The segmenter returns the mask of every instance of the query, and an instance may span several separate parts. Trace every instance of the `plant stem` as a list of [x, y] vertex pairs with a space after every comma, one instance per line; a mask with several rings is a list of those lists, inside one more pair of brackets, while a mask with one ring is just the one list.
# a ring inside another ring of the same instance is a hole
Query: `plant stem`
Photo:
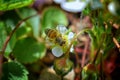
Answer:
[[113, 41], [115, 45], [116, 45], [119, 50], [120, 50], [120, 45], [115, 37], [113, 37]]
[[86, 55], [87, 54], [88, 44], [89, 44], [88, 40], [86, 41], [85, 42], [85, 47], [83, 53], [81, 65], [81, 67], [84, 67]]
[[106, 80], [104, 79], [103, 70], [103, 56], [101, 52], [100, 55], [101, 53], [100, 58], [100, 80]]
[[95, 62], [97, 59], [98, 55], [100, 51], [100, 48], [99, 48], [96, 53], [94, 58], [92, 62], [92, 64], [95, 64]]
[[[21, 14], [21, 12], [17, 9], [15, 9], [15, 11], [18, 15], [20, 19], [24, 19]], [[32, 26], [29, 22], [25, 21], [26, 25], [30, 26], [31, 28]]]
[[95, 63], [95, 62], [97, 59], [98, 54], [99, 54], [102, 47], [106, 37], [105, 33], [104, 35], [103, 33], [101, 37], [104, 39], [101, 39], [98, 49], [92, 62], [94, 65]]
[[65, 77], [61, 76], [61, 80], [64, 80], [64, 78]]
[[75, 56], [77, 64], [77, 66], [80, 66], [78, 53], [75, 52]]

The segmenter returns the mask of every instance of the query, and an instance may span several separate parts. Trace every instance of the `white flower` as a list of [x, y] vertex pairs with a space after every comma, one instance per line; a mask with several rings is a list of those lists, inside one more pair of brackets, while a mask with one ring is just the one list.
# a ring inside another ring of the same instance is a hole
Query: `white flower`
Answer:
[[77, 0], [69, 2], [65, 1], [67, 2], [62, 2], [61, 4], [61, 8], [62, 8], [67, 11], [72, 12], [82, 12], [80, 11], [84, 10], [88, 3], [88, 0], [83, 1]]

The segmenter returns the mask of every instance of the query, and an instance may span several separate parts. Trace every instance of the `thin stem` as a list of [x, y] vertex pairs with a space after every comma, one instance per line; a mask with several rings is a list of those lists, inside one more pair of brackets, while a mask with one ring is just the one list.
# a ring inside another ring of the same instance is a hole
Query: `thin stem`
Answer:
[[79, 58], [78, 53], [75, 52], [75, 56], [77, 64], [78, 67], [80, 63], [79, 62]]
[[88, 47], [88, 41], [89, 40], [85, 41], [85, 47], [83, 53], [82, 60], [81, 67], [84, 67], [85, 61], [86, 56]]
[[61, 80], [64, 80], [64, 78], [65, 77], [61, 76]]
[[120, 48], [120, 46], [116, 38], [114, 37], [113, 36], [113, 41], [115, 45], [116, 45], [119, 50]]
[[[20, 19], [24, 19], [21, 14], [19, 10], [17, 9], [15, 9], [15, 10], [18, 15]], [[30, 22], [25, 21], [26, 25], [27, 25], [31, 27], [33, 26], [29, 23]]]
[[80, 23], [82, 23], [83, 13], [84, 12], [81, 12], [80, 19]]
[[97, 51], [93, 60], [92, 63], [95, 64], [95, 62], [97, 59], [98, 55], [100, 51], [100, 47]]
[[103, 56], [101, 52], [100, 55], [101, 53], [100, 58], [100, 79], [102, 80], [106, 80], [104, 79], [103, 70]]

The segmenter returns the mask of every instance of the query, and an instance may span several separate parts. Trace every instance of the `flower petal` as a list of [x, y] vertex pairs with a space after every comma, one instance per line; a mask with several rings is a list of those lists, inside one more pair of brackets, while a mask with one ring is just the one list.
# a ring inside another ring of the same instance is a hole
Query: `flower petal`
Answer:
[[70, 52], [73, 52], [74, 50], [73, 44], [70, 49]]
[[63, 25], [59, 25], [55, 28], [62, 34], [64, 34], [67, 30], [67, 28]]
[[69, 32], [68, 37], [69, 41], [70, 40], [74, 37], [74, 33], [73, 32]]
[[59, 57], [63, 55], [63, 51], [61, 47], [60, 46], [56, 46], [52, 48], [52, 52], [54, 56]]

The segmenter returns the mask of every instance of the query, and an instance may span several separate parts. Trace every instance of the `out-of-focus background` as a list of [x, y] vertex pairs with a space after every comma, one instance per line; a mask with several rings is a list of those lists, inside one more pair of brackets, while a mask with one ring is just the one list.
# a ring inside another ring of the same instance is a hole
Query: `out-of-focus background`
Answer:
[[[7, 4], [8, 3], [3, 0], [0, 3], [2, 6], [0, 6], [0, 13], [0, 69], [0, 73], [2, 77], [1, 80], [18, 80], [16, 79], [23, 80], [119, 80], [120, 78], [119, 73], [120, 75], [120, 26], [119, 19], [120, 1], [116, 0], [110, 0], [106, 1], [102, 0], [34, 0], [31, 4], [24, 7], [17, 8], [20, 6], [25, 5], [28, 3], [23, 1], [18, 5], [16, 0], [16, 4], [14, 4], [14, 1]], [[3, 6], [2, 3], [6, 3]], [[8, 5], [12, 3], [13, 5]], [[13, 7], [11, 7], [14, 6], [14, 10]]]

